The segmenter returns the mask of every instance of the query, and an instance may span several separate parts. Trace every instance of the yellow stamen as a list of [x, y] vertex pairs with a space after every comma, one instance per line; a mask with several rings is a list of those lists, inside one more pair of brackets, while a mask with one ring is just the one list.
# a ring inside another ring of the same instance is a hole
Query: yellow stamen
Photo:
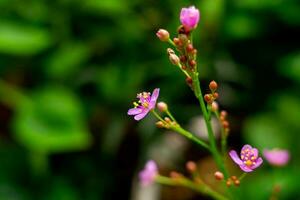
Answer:
[[248, 166], [251, 166], [252, 165], [252, 161], [250, 160], [248, 160], [244, 163]]

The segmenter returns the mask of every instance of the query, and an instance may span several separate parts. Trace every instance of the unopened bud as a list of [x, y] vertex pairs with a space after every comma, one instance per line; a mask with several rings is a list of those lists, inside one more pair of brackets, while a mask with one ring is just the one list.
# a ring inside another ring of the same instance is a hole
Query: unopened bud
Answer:
[[167, 42], [168, 41], [170, 36], [168, 31], [164, 29], [159, 29], [156, 34], [159, 39], [164, 42]]
[[235, 180], [234, 182], [235, 186], [239, 186], [240, 185], [240, 181], [239, 180]]
[[165, 117], [164, 119], [167, 123], [171, 123], [171, 119], [169, 117]]
[[224, 111], [221, 111], [220, 115], [224, 117], [228, 116], [227, 115], [227, 112], [223, 110]]
[[217, 91], [218, 85], [214, 80], [210, 82], [209, 85], [210, 90], [214, 92], [216, 89]]
[[180, 61], [179, 57], [175, 54], [169, 54], [169, 58], [170, 62], [174, 65], [179, 65]]
[[183, 43], [181, 44], [186, 44], [188, 42], [188, 38], [186, 34], [179, 34], [178, 39], [179, 37], [179, 40]]
[[216, 179], [217, 180], [223, 180], [224, 178], [224, 174], [222, 172], [218, 171], [217, 172], [216, 171], [214, 175]]
[[214, 112], [218, 111], [219, 106], [217, 102], [215, 101], [213, 101], [211, 107], [212, 112]]
[[229, 122], [227, 121], [223, 121], [222, 124], [224, 128], [228, 128], [229, 126]]
[[159, 102], [158, 104], [157, 102], [157, 107], [159, 111], [164, 112], [166, 112], [168, 109], [168, 107], [166, 103], [164, 102]]
[[204, 99], [207, 103], [211, 103], [212, 99], [212, 98], [210, 94], [206, 94], [204, 95]]
[[190, 60], [189, 63], [191, 67], [197, 66], [196, 65], [196, 61], [194, 60]]
[[183, 177], [183, 175], [175, 171], [171, 171], [170, 173], [170, 177], [174, 179], [179, 179]]
[[197, 166], [195, 162], [191, 161], [190, 161], [186, 163], [186, 167], [188, 171], [193, 173], [194, 172], [197, 170]]
[[197, 49], [194, 49], [192, 53], [195, 55], [197, 54]]
[[187, 52], [192, 52], [194, 49], [192, 44], [188, 44], [186, 48]]
[[164, 128], [165, 127], [163, 122], [162, 121], [158, 121], [157, 123], [156, 121], [156, 126], [159, 128]]
[[181, 57], [180, 55], [180, 61], [183, 62], [183, 63], [187, 61], [187, 60], [186, 56], [182, 55]]
[[226, 183], [227, 187], [230, 187], [232, 183], [231, 180], [227, 180]]
[[173, 54], [175, 54], [174, 50], [170, 48], [167, 48], [167, 53], [168, 55]]
[[186, 70], [188, 68], [184, 65], [183, 65], [180, 67], [184, 70]]
[[214, 91], [213, 96], [216, 100], [219, 96], [220, 95], [216, 92], [215, 93]]
[[231, 176], [231, 178], [233, 181], [237, 180], [237, 177], [235, 176]]

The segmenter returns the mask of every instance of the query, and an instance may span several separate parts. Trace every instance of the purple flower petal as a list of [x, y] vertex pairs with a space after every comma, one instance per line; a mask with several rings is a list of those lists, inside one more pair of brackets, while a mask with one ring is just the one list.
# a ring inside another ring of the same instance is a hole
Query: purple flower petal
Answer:
[[249, 167], [246, 165], [243, 164], [238, 166], [245, 172], [252, 172], [253, 170]]
[[253, 154], [253, 156], [257, 158], [258, 156], [258, 149], [254, 148], [252, 148]]
[[133, 108], [129, 109], [127, 114], [130, 115], [135, 115], [140, 114], [143, 110], [140, 108]]
[[241, 150], [241, 155], [242, 153], [242, 152], [246, 150], [247, 149], [252, 149], [252, 146], [248, 144], [246, 144], [246, 146], [245, 144]]
[[289, 152], [286, 150], [277, 149], [269, 150], [265, 149], [263, 152], [263, 154], [266, 159], [271, 165], [278, 166], [283, 166], [287, 164], [289, 160]]
[[138, 121], [142, 119], [143, 118], [148, 114], [149, 110], [145, 110], [147, 109], [143, 110], [143, 112], [135, 116], [134, 115], [134, 119]]
[[255, 165], [254, 165], [250, 168], [254, 169], [258, 167], [263, 163], [263, 160], [260, 156], [256, 161]]
[[151, 96], [151, 102], [155, 102], [154, 103], [156, 102], [159, 95], [159, 93], [160, 89], [158, 88], [154, 89], [154, 90]]
[[235, 150], [231, 150], [229, 153], [229, 154], [232, 159], [236, 164], [241, 165], [243, 164], [242, 160], [240, 159], [236, 151]]

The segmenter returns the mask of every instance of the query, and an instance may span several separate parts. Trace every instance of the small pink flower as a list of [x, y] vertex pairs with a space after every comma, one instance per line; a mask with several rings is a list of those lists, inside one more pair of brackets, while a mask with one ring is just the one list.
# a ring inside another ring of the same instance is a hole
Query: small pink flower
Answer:
[[187, 8], [182, 8], [181, 11], [180, 16], [180, 20], [182, 24], [186, 29], [188, 31], [189, 31], [196, 28], [198, 24], [200, 18], [200, 14], [199, 10], [194, 7], [196, 6], [191, 6]]
[[230, 156], [236, 164], [238, 164], [241, 169], [245, 172], [250, 172], [254, 170], [254, 169], [258, 167], [262, 164], [263, 160], [261, 157], [258, 157], [258, 151], [256, 148], [252, 148], [250, 145], [246, 144], [247, 145], [244, 145], [242, 149], [239, 157], [236, 151], [235, 150], [231, 150], [229, 153]]
[[263, 154], [266, 159], [271, 165], [278, 166], [283, 166], [287, 164], [289, 160], [290, 157], [289, 152], [288, 150], [279, 149], [275, 149], [269, 150], [265, 149], [263, 152]]
[[145, 117], [148, 113], [150, 111], [155, 108], [157, 99], [158, 99], [159, 93], [159, 88], [155, 88], [152, 94], [152, 96], [150, 92], [145, 92], [137, 94], [137, 98], [139, 99], [138, 103], [134, 102], [135, 107], [128, 110], [128, 115], [135, 115], [134, 118], [134, 119], [138, 121]]
[[158, 168], [156, 162], [152, 160], [151, 160], [147, 162], [144, 168], [139, 174], [139, 178], [142, 185], [143, 186], [147, 186], [153, 183], [157, 174], [158, 174]]

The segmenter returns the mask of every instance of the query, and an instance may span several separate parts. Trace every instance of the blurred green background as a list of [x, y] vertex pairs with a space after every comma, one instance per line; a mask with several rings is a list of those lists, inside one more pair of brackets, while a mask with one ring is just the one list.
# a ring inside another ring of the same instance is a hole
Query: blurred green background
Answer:
[[164, 174], [174, 169], [184, 172], [184, 163], [190, 159], [204, 163], [209, 154], [182, 138], [155, 128], [155, 119], [150, 116], [138, 123], [126, 114], [138, 92], [151, 91], [157, 87], [161, 88], [160, 100], [168, 102], [170, 109], [185, 127], [191, 123], [190, 119], [200, 114], [197, 103], [179, 71], [169, 63], [165, 50], [168, 46], [157, 39], [154, 33], [160, 28], [168, 29], [173, 37], [179, 24], [178, 18], [181, 7], [193, 4], [200, 8], [201, 16], [199, 27], [194, 33], [195, 45], [198, 49], [201, 81], [204, 87], [213, 79], [219, 83], [220, 106], [228, 111], [231, 124], [230, 147], [238, 149], [246, 142], [261, 149], [275, 147], [290, 149], [291, 160], [288, 166], [276, 170], [266, 163], [255, 173], [251, 174], [240, 187], [245, 199], [269, 199], [274, 182], [281, 186], [280, 199], [295, 199], [299, 197], [300, 159], [300, 50], [299, 46], [300, 24], [300, 5], [298, 0], [204, 0], [193, 1], [165, 0], [52, 0], [0, 0], [0, 199], [9, 200], [38, 199], [47, 200], [142, 199], [200, 199], [196, 194], [167, 188], [141, 189], [138, 185], [136, 175], [147, 159], [156, 159]]

